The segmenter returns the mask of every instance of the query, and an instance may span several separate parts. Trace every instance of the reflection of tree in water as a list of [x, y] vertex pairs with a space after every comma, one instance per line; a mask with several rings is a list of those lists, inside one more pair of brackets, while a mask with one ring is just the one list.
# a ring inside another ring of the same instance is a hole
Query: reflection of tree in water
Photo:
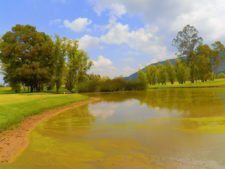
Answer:
[[144, 92], [137, 92], [111, 93], [100, 94], [100, 96], [104, 101], [115, 102], [119, 102], [131, 99], [135, 99], [139, 100], [141, 104], [146, 104], [152, 108], [164, 108], [170, 110], [175, 110], [183, 112], [181, 115], [188, 118], [191, 117], [197, 117], [216, 116], [225, 115], [225, 90], [221, 89], [208, 88], [206, 89], [169, 89], [155, 90], [151, 90]]
[[147, 92], [145, 97], [141, 98], [141, 102], [145, 103], [151, 107], [155, 107], [164, 108], [171, 110], [176, 110], [181, 111], [183, 116], [188, 118], [191, 117], [196, 117], [215, 116], [224, 115], [225, 111], [224, 113], [225, 108], [224, 101], [220, 99], [219, 94], [220, 93], [218, 90], [202, 89], [177, 89], [175, 90], [167, 90], [153, 91]]

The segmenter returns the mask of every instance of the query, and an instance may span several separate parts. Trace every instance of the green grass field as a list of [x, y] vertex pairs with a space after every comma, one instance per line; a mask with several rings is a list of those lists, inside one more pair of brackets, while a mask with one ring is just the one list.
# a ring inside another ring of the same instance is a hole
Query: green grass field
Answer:
[[186, 84], [180, 84], [177, 82], [175, 82], [172, 86], [172, 84], [168, 82], [166, 85], [159, 84], [155, 85], [149, 85], [149, 89], [166, 88], [193, 88], [210, 87], [225, 87], [225, 79], [217, 79], [213, 81], [201, 82], [201, 81], [193, 83], [189, 82], [184, 83]]
[[17, 125], [27, 117], [32, 115], [37, 114], [49, 109], [65, 105], [71, 103], [83, 100], [88, 98], [89, 97], [77, 94], [58, 94], [36, 93], [32, 94], [28, 93], [18, 94], [14, 94], [10, 90], [10, 88], [0, 88], [0, 130], [4, 130], [13, 127]]

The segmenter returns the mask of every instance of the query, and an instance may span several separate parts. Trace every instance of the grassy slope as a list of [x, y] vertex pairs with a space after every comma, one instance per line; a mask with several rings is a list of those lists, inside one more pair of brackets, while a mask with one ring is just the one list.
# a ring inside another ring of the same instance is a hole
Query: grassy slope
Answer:
[[70, 103], [87, 99], [87, 96], [85, 96], [77, 94], [58, 94], [60, 95], [52, 94], [41, 93], [39, 94], [8, 94], [10, 93], [9, 89], [4, 88], [0, 88], [0, 130], [3, 130], [9, 128], [18, 124], [22, 121], [27, 117], [32, 115], [37, 114], [48, 109], [56, 107], [65, 105]]
[[193, 84], [189, 82], [185, 83], [186, 84], [181, 84], [177, 83], [177, 82], [172, 85], [172, 84], [168, 82], [166, 85], [156, 84], [158, 85], [149, 86], [150, 89], [163, 88], [193, 88], [208, 87], [225, 87], [225, 79], [217, 79], [213, 81], [201, 82], [200, 81]]

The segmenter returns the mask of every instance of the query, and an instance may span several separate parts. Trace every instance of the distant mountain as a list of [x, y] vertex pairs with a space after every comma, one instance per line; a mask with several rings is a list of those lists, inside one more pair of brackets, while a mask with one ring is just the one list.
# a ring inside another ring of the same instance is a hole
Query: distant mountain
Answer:
[[[134, 73], [127, 77], [124, 78], [127, 80], [133, 80], [137, 79], [138, 73], [138, 71]], [[217, 73], [221, 73], [221, 72], [225, 73], [225, 62], [224, 60], [219, 68]], [[164, 61], [163, 61], [151, 64], [150, 65], [154, 65], [155, 66], [159, 64], [165, 65], [163, 64], [165, 64], [167, 60], [166, 60]], [[175, 60], [177, 59], [170, 59], [168, 60], [172, 63], [171, 64], [175, 65]], [[149, 65], [147, 66], [146, 67], [141, 70], [145, 71], [147, 69], [145, 68], [149, 66]]]

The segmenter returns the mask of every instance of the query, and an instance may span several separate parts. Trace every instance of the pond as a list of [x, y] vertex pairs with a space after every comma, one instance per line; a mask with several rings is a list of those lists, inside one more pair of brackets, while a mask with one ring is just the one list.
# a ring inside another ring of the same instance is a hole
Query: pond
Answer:
[[31, 141], [29, 146], [15, 162], [1, 166], [4, 169], [187, 169], [220, 169], [225, 168], [225, 88], [207, 88], [205, 89], [164, 89], [139, 92], [106, 93], [98, 94], [92, 94], [92, 96], [100, 97], [101, 101], [67, 111], [39, 125], [32, 133], [30, 137]]

